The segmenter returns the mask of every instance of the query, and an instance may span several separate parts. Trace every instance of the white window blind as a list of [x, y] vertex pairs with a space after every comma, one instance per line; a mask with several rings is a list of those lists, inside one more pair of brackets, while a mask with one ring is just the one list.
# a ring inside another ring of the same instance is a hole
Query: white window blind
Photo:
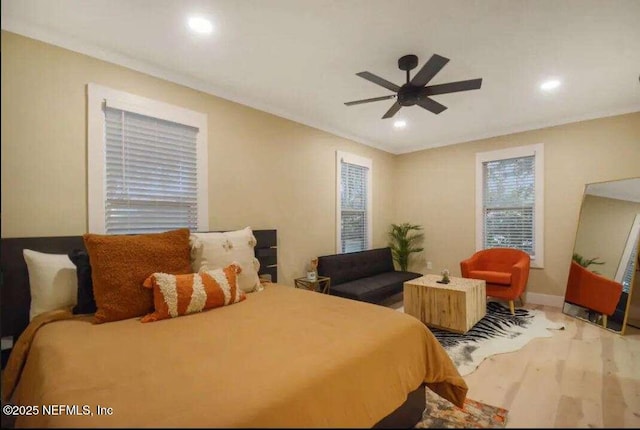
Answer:
[[110, 107], [105, 107], [105, 149], [106, 153], [105, 176], [105, 225], [107, 234], [157, 232], [186, 227], [196, 231], [198, 227], [198, 209], [197, 128]]
[[535, 156], [520, 157], [483, 162], [483, 216], [484, 220], [483, 243], [483, 248], [501, 247], [518, 248], [535, 257], [535, 182]]
[[368, 176], [370, 173], [368, 167], [356, 164], [352, 164], [341, 160], [340, 195], [341, 211], [340, 215], [341, 229], [340, 236], [341, 240], [340, 247], [342, 253], [355, 252], [365, 250], [369, 248], [368, 237], [368, 224], [369, 220], [368, 207]]

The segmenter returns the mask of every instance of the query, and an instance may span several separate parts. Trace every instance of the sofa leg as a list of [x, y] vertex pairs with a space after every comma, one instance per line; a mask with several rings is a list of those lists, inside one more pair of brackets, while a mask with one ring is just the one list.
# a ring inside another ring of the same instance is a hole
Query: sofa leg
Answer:
[[514, 302], [515, 301], [511, 300], [509, 301], [510, 311], [512, 315], [515, 315]]
[[602, 315], [602, 320], [603, 326], [606, 330], [607, 327], [607, 315], [605, 314]]
[[524, 306], [525, 302], [524, 301], [523, 295], [519, 296], [518, 298], [520, 302], [520, 306]]

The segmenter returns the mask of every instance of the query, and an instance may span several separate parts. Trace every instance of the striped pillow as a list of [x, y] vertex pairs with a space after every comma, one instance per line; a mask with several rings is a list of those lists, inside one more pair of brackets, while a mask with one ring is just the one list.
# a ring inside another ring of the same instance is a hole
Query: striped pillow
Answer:
[[144, 281], [143, 286], [153, 290], [155, 312], [148, 314], [142, 318], [140, 322], [149, 322], [176, 317], [236, 303], [245, 299], [246, 295], [238, 286], [238, 275], [241, 270], [240, 266], [234, 263], [222, 269], [209, 270], [198, 273], [175, 275], [163, 273], [154, 273]]

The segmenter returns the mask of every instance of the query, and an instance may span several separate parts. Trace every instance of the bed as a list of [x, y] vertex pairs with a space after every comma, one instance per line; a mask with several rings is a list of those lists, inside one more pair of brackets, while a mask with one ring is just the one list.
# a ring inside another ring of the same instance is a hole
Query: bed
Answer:
[[418, 422], [425, 405], [425, 387], [461, 406], [467, 393], [466, 385], [445, 351], [427, 328], [414, 318], [385, 307], [278, 285], [274, 229], [265, 235], [256, 230], [256, 255], [275, 282], [266, 284], [263, 291], [249, 294], [241, 303], [144, 325], [136, 318], [94, 325], [90, 317], [59, 310], [43, 313], [30, 322], [18, 305], [24, 297], [26, 274], [17, 251], [26, 248], [58, 253], [82, 243], [76, 238], [2, 239], [2, 284], [3, 336], [19, 336], [3, 375], [3, 400], [23, 407], [15, 421], [15, 427], [324, 427], [407, 427]]

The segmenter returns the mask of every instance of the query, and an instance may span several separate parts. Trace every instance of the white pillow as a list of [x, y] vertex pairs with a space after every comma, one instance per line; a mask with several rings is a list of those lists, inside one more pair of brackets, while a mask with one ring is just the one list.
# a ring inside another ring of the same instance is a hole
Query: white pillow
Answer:
[[225, 232], [192, 233], [190, 238], [192, 249], [192, 268], [195, 273], [204, 270], [213, 270], [223, 268], [234, 262], [241, 267], [241, 272], [238, 277], [238, 284], [241, 290], [247, 293], [261, 290], [262, 286], [258, 275], [259, 263], [255, 256], [254, 249], [257, 242], [250, 227], [240, 230]]
[[24, 249], [23, 254], [27, 265], [31, 295], [30, 320], [42, 313], [53, 310], [66, 308], [77, 304], [77, 280], [76, 267], [65, 254], [50, 254]]

